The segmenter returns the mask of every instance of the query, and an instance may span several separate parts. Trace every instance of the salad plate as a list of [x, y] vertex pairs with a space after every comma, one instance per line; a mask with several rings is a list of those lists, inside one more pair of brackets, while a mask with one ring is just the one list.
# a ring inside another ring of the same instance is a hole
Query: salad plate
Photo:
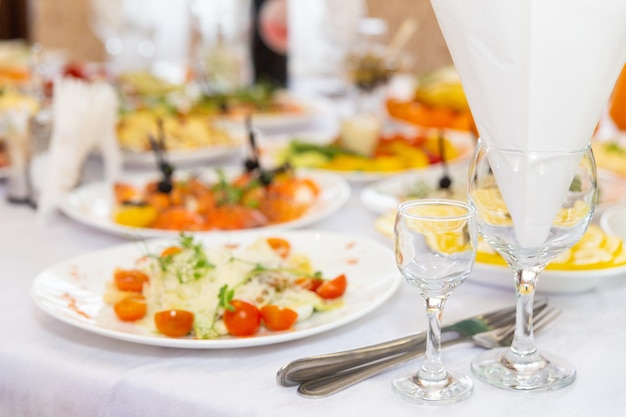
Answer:
[[312, 265], [326, 276], [345, 274], [349, 283], [340, 307], [315, 313], [311, 317], [296, 323], [294, 328], [283, 332], [259, 331], [256, 336], [239, 338], [228, 336], [213, 339], [171, 338], [154, 333], [133, 323], [120, 321], [115, 316], [112, 307], [104, 302], [103, 296], [116, 268], [131, 267], [138, 258], [148, 253], [154, 253], [172, 244], [172, 239], [163, 239], [129, 243], [90, 253], [61, 262], [44, 270], [38, 274], [32, 285], [32, 295], [35, 302], [44, 312], [68, 324], [99, 335], [135, 343], [168, 347], [199, 349], [239, 348], [273, 344], [304, 338], [331, 330], [355, 321], [379, 307], [393, 295], [400, 283], [392, 250], [387, 246], [373, 240], [351, 235], [310, 230], [306, 231], [261, 231], [219, 234], [198, 236], [200, 242], [207, 247], [214, 245], [244, 245], [252, 243], [261, 237], [279, 237], [289, 241], [293, 250], [308, 257]]
[[[83, 185], [64, 195], [59, 204], [60, 210], [69, 217], [79, 222], [98, 229], [133, 239], [143, 238], [174, 237], [179, 235], [180, 230], [170, 230], [124, 226], [114, 221], [114, 212], [116, 205], [113, 184], [106, 182], [96, 182]], [[273, 224], [257, 228], [256, 230], [294, 229], [310, 225], [323, 219], [335, 212], [346, 203], [350, 195], [350, 187], [344, 179], [336, 175], [328, 173], [299, 173], [299, 176], [309, 178], [315, 182], [320, 192], [312, 206], [300, 217], [287, 222]], [[154, 173], [123, 178], [123, 182], [139, 186], [157, 178]], [[210, 177], [215, 177], [216, 172], [206, 170], [200, 172]], [[198, 234], [211, 234], [222, 233], [221, 231], [198, 232]]]
[[[336, 139], [336, 135], [304, 133], [299, 135], [283, 136], [274, 136], [261, 142], [262, 159], [269, 165], [278, 165], [284, 162], [284, 156], [293, 142], [316, 146], [323, 146], [330, 145]], [[313, 164], [304, 166], [294, 164], [300, 169], [306, 169], [307, 171], [328, 172], [340, 175], [349, 182], [363, 184], [369, 183], [396, 175], [411, 172], [437, 171], [442, 172], [442, 162], [430, 162], [428, 166], [393, 170], [389, 169], [381, 170], [372, 169], [362, 170], [336, 169], [317, 167]], [[466, 167], [474, 149], [475, 141], [473, 136], [464, 132], [446, 131], [446, 138], [457, 151], [459, 155], [447, 162], [450, 167], [461, 165]], [[377, 158], [369, 157], [366, 165], [370, 166], [376, 163]], [[414, 135], [415, 129], [410, 130]], [[399, 131], [400, 134], [407, 133]]]

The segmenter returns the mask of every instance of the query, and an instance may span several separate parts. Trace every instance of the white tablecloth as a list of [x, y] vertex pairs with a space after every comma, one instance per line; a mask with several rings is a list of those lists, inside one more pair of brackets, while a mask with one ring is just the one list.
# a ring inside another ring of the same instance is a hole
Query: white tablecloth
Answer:
[[[39, 272], [54, 263], [99, 249], [127, 242], [123, 238], [98, 231], [59, 215], [45, 227], [36, 224], [34, 211], [28, 207], [11, 205], [6, 202], [6, 182], [0, 184], [0, 417], [45, 416], [79, 417], [162, 416], [206, 417], [211, 416], [251, 417], [256, 416], [406, 416], [425, 415], [478, 417], [501, 416], [626, 416], [626, 357], [626, 277], [608, 279], [591, 292], [573, 295], [551, 295], [551, 302], [563, 310], [558, 323], [548, 331], [536, 336], [540, 349], [560, 354], [576, 365], [578, 375], [574, 385], [554, 392], [532, 393], [509, 392], [476, 381], [474, 393], [469, 400], [450, 406], [422, 407], [397, 398], [389, 387], [393, 376], [417, 369], [420, 359], [410, 362], [327, 398], [311, 399], [300, 397], [294, 388], [280, 387], [275, 380], [276, 371], [286, 362], [304, 356], [340, 350], [377, 342], [425, 329], [423, 303], [416, 290], [405, 283], [385, 305], [351, 324], [313, 337], [270, 346], [225, 350], [188, 350], [139, 345], [89, 333], [56, 320], [37, 308], [30, 296], [31, 283]], [[473, 283], [471, 278], [452, 295], [446, 307], [443, 321], [450, 321], [514, 303], [513, 282], [510, 289], [495, 288]], [[350, 200], [341, 211], [311, 227], [316, 229], [353, 233], [392, 244], [373, 229], [374, 215], [360, 204], [359, 186], [355, 186]], [[447, 366], [469, 372], [469, 362], [481, 350], [468, 344], [445, 349], [443, 357]]]

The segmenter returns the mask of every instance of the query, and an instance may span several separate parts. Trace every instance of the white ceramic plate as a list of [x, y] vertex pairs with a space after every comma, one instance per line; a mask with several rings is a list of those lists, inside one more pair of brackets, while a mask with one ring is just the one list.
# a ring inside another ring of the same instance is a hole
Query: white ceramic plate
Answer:
[[[579, 293], [589, 291], [597, 287], [603, 280], [614, 277], [626, 276], [626, 266], [618, 266], [620, 267], [592, 270], [570, 271], [564, 271], [546, 270], [541, 273], [539, 277], [536, 289], [537, 293], [556, 294], [568, 294]], [[514, 291], [514, 280], [512, 271], [506, 267], [480, 263], [476, 263], [472, 272], [467, 281], [499, 287]]]
[[[200, 162], [210, 162], [241, 154], [242, 150], [242, 145], [234, 144], [231, 146], [213, 146], [194, 149], [174, 150], [167, 151], [167, 157], [169, 162], [176, 166]], [[157, 167], [156, 157], [152, 151], [136, 152], [125, 151], [122, 153], [124, 162], [130, 165], [149, 167], [153, 169]]]
[[626, 242], [626, 204], [618, 204], [608, 208], [601, 214], [600, 221], [600, 226], [606, 233], [617, 236]]
[[[360, 195], [361, 202], [371, 211], [378, 214], [385, 214], [396, 209], [399, 204], [410, 196], [411, 192], [424, 185], [431, 190], [437, 190], [439, 186], [439, 182], [444, 173], [443, 169], [439, 164], [419, 171], [413, 171], [402, 174], [392, 176], [375, 182], [366, 186], [362, 191]], [[452, 188], [456, 194], [465, 193], [466, 181], [468, 170], [468, 163], [460, 163], [455, 165], [450, 166], [448, 171], [452, 182]]]
[[4, 178], [8, 177], [9, 171], [9, 167], [0, 167], [0, 178]]
[[[328, 144], [333, 140], [334, 136], [322, 135], [303, 134], [299, 135], [291, 135], [290, 138], [275, 138], [263, 142], [261, 147], [263, 160], [266, 164], [275, 165], [279, 154], [288, 144], [291, 139], [295, 139], [316, 144]], [[328, 170], [310, 168], [306, 171], [327, 172], [331, 172], [341, 176], [350, 182], [359, 183], [365, 183], [383, 179], [391, 176], [409, 172], [421, 172], [430, 170], [442, 172], [441, 163], [434, 163], [427, 167], [407, 170], [395, 171], [350, 171]], [[475, 141], [472, 135], [461, 132], [451, 131], [447, 131], [447, 137], [455, 146], [460, 151], [460, 155], [456, 158], [448, 162], [449, 167], [453, 167], [460, 164], [465, 166], [471, 157], [474, 149]]]
[[[109, 232], [132, 238], [171, 237], [178, 236], [180, 231], [128, 227], [113, 222], [114, 198], [112, 185], [105, 182], [97, 182], [81, 186], [67, 194], [60, 200], [60, 208], [67, 216], [87, 225]], [[350, 188], [347, 182], [338, 176], [326, 173], [308, 173], [300, 175], [308, 177], [315, 181], [321, 191], [315, 204], [301, 217], [292, 221], [259, 228], [264, 230], [271, 229], [292, 229], [306, 226], [321, 220], [338, 210], [348, 199], [350, 195]], [[154, 178], [154, 174], [126, 178], [121, 180], [139, 186]], [[214, 170], [202, 172], [206, 177], [216, 179]], [[223, 233], [217, 231], [207, 231], [198, 234], [210, 234]], [[235, 170], [225, 169], [226, 174]]]
[[393, 295], [401, 281], [396, 268], [393, 254], [390, 248], [374, 241], [355, 236], [313, 231], [293, 231], [289, 232], [252, 232], [203, 236], [202, 241], [206, 246], [229, 244], [250, 244], [261, 236], [276, 236], [288, 239], [295, 251], [308, 255], [314, 267], [330, 277], [344, 272], [348, 280], [343, 307], [317, 314], [297, 324], [293, 330], [282, 332], [263, 331], [256, 336], [243, 338], [225, 337], [219, 339], [203, 340], [187, 338], [170, 338], [155, 334], [131, 323], [125, 323], [116, 319], [111, 307], [103, 302], [102, 298], [107, 282], [111, 280], [115, 267], [131, 267], [137, 258], [145, 254], [147, 250], [156, 251], [172, 244], [171, 240], [147, 241], [146, 245], [131, 243], [92, 253], [62, 262], [43, 271], [37, 276], [32, 285], [32, 294], [37, 305], [48, 314], [71, 325], [98, 334], [131, 342], [168, 347], [210, 349], [247, 347], [272, 344], [303, 338], [324, 332], [352, 322], [377, 308]]
[[[286, 129], [290, 129], [305, 125], [325, 115], [330, 111], [332, 104], [327, 100], [319, 98], [306, 98], [291, 96], [287, 96], [286, 101], [300, 107], [301, 111], [290, 113], [257, 113], [252, 116], [253, 126], [258, 129], [276, 131]], [[241, 128], [245, 122], [245, 118], [242, 114], [241, 116], [234, 116], [216, 117], [219, 122], [235, 128]]]
[[[413, 171], [383, 179], [367, 185], [361, 192], [360, 198], [365, 207], [377, 214], [384, 214], [396, 209], [399, 203], [416, 188], [416, 184], [424, 184], [430, 189], [437, 189], [439, 181], [444, 173], [441, 166], [437, 165], [420, 171]], [[606, 172], [598, 171], [598, 179], [600, 192], [598, 205], [595, 213], [599, 213], [616, 203], [626, 200], [626, 180]], [[466, 181], [468, 173], [468, 160], [463, 163], [459, 163], [455, 165], [451, 165], [449, 170], [456, 192], [465, 192]]]
[[[626, 265], [620, 267], [591, 270], [569, 271], [544, 270], [539, 277], [537, 288], [537, 293], [556, 294], [571, 294], [589, 291], [595, 288], [607, 279], [622, 276], [626, 279]], [[503, 288], [514, 292], [513, 273], [508, 267], [476, 262], [472, 272], [466, 281], [486, 285]], [[393, 212], [389, 212], [379, 218], [375, 224], [376, 230], [388, 237], [393, 237]], [[626, 214], [626, 206], [623, 210]]]

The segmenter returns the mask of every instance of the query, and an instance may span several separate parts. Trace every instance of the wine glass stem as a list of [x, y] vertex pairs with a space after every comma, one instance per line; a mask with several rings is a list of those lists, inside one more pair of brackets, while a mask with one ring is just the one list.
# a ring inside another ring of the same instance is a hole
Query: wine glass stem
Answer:
[[540, 267], [526, 268], [515, 270], [515, 280], [517, 300], [516, 311], [516, 327], [511, 349], [514, 354], [522, 356], [531, 356], [537, 352], [536, 346], [533, 333], [533, 311], [534, 297], [537, 277], [542, 268]]
[[445, 299], [439, 298], [426, 298], [426, 310], [428, 322], [426, 348], [425, 357], [421, 367], [418, 373], [418, 379], [423, 384], [445, 384], [447, 381], [447, 373], [441, 359], [441, 319], [443, 307]]

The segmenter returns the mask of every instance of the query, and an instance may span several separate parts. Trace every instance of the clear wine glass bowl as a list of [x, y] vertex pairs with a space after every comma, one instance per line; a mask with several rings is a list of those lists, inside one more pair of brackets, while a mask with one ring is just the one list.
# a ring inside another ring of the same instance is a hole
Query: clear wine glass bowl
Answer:
[[441, 357], [441, 317], [446, 300], [457, 287], [462, 284], [473, 268], [477, 243], [477, 235], [474, 208], [459, 201], [424, 199], [407, 201], [399, 206], [395, 222], [394, 236], [396, 263], [403, 277], [418, 289], [425, 302], [428, 321], [426, 352], [422, 365], [417, 373], [396, 378], [392, 382], [393, 391], [403, 398], [422, 404], [433, 404], [452, 403], [468, 398], [473, 391], [473, 381], [465, 374], [448, 372], [444, 366]]
[[576, 370], [564, 359], [537, 351], [533, 333], [532, 306], [538, 277], [549, 261], [577, 242], [585, 232], [592, 218], [598, 197], [596, 166], [590, 146], [570, 151], [518, 151], [489, 146], [479, 141], [469, 171], [469, 203], [476, 209], [479, 234], [494, 249], [503, 256], [513, 272], [517, 301], [515, 337], [510, 348], [500, 348], [484, 352], [472, 361], [472, 371], [478, 379], [501, 388], [515, 390], [553, 390], [569, 385], [575, 380]]

